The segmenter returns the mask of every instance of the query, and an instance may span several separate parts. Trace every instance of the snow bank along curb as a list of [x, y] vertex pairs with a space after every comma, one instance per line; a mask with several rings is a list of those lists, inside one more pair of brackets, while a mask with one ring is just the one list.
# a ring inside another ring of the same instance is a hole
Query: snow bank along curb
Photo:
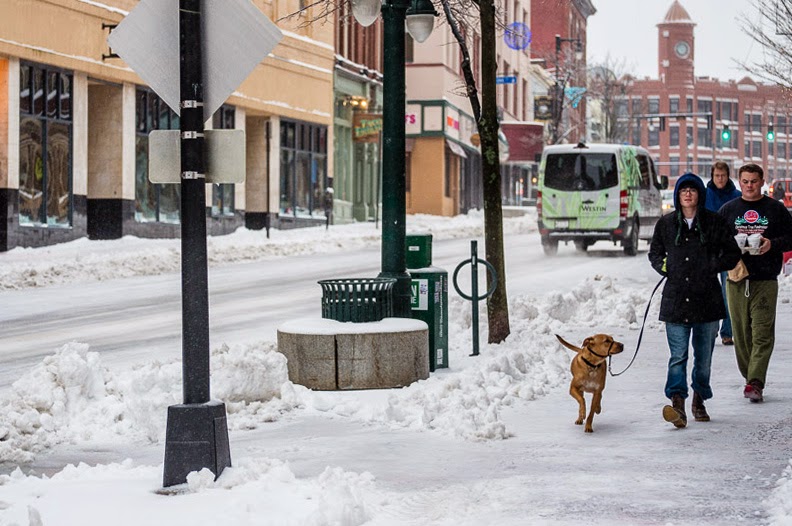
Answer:
[[[38, 248], [16, 248], [6, 252], [0, 252], [0, 291], [40, 287], [79, 282], [101, 281], [125, 277], [155, 275], [179, 271], [180, 265], [180, 241], [176, 239], [142, 239], [128, 236], [120, 240], [106, 241], [92, 241], [85, 238], [58, 245]], [[229, 235], [208, 237], [208, 257], [210, 266], [239, 262], [252, 261], [295, 255], [303, 255], [378, 246], [381, 240], [381, 231], [372, 223], [332, 226], [327, 232], [324, 226], [291, 230], [271, 230], [271, 238], [267, 239], [265, 231], [253, 231], [242, 228]], [[407, 232], [431, 232], [436, 240], [483, 236], [483, 214], [479, 211], [472, 211], [466, 215], [449, 218], [421, 215], [407, 216]], [[518, 217], [504, 218], [504, 233], [525, 233], [537, 230], [534, 213]]]
[[[636, 313], [644, 308], [644, 291], [625, 289], [609, 278], [596, 277], [585, 281], [568, 294], [552, 293], [541, 299], [518, 296], [511, 300], [512, 334], [503, 344], [483, 346], [479, 358], [470, 358], [470, 306], [457, 297], [450, 302], [450, 369], [401, 389], [387, 392], [386, 400], [375, 404], [353, 394], [313, 392], [288, 381], [285, 356], [277, 352], [273, 342], [220, 347], [212, 352], [212, 383], [214, 396], [227, 404], [230, 430], [252, 429], [297, 410], [334, 417], [350, 418], [388, 427], [428, 430], [467, 440], [507, 439], [511, 434], [500, 417], [500, 409], [519, 400], [532, 400], [567, 382], [570, 354], [557, 343], [553, 334], [560, 331], [573, 340], [582, 339], [588, 327], [611, 326], [637, 328]], [[163, 440], [166, 406], [181, 402], [181, 365], [179, 361], [145, 363], [126, 371], [111, 371], [102, 364], [98, 353], [90, 352], [86, 344], [69, 343], [41, 362], [13, 384], [10, 395], [0, 402], [0, 461], [23, 463], [31, 461], [36, 453], [60, 443], [99, 443], [119, 440], [155, 442]], [[482, 340], [486, 342], [486, 324], [482, 324]]]

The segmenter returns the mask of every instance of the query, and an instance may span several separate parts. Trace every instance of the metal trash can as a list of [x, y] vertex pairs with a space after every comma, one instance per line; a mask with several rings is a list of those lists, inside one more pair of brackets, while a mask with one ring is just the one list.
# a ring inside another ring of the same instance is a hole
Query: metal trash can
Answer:
[[369, 322], [377, 321], [393, 316], [392, 289], [397, 279], [391, 278], [341, 278], [317, 281], [322, 289], [322, 317], [328, 319], [344, 322]]
[[445, 368], [449, 367], [448, 354], [448, 272], [443, 269], [431, 266], [432, 255], [431, 250], [432, 234], [413, 234], [406, 236], [406, 256], [408, 271], [411, 277], [411, 313], [413, 318], [424, 321], [429, 326], [429, 347], [430, 369], [432, 373], [437, 368]]

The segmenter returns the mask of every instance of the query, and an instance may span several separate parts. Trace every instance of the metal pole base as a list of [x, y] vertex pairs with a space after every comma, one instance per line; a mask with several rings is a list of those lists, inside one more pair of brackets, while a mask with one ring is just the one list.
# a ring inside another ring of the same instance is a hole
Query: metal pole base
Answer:
[[399, 273], [385, 272], [381, 272], [377, 277], [384, 278], [394, 278], [398, 281], [394, 284], [392, 295], [393, 307], [393, 316], [397, 318], [412, 318], [411, 301], [411, 276], [406, 272]]
[[167, 422], [163, 480], [163, 487], [186, 483], [186, 477], [190, 472], [208, 468], [215, 474], [215, 480], [231, 463], [225, 404], [213, 401], [203, 404], [184, 404], [169, 406]]

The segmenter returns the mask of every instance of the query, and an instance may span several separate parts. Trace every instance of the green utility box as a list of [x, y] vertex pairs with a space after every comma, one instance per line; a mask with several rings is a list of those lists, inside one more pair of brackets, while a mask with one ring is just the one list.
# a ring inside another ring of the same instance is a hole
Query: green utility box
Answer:
[[431, 266], [431, 234], [415, 234], [406, 236], [407, 258], [407, 270], [411, 277], [411, 309], [412, 317], [426, 322], [429, 328], [429, 346], [430, 372], [437, 368], [445, 368], [449, 367], [448, 352], [448, 272], [443, 269]]

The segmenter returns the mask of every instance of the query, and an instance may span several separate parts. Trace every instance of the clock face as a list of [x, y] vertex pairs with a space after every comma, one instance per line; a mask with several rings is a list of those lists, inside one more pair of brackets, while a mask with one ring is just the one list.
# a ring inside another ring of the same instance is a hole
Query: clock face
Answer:
[[684, 41], [679, 41], [674, 47], [675, 54], [680, 58], [687, 58], [689, 54], [690, 50], [689, 44]]

